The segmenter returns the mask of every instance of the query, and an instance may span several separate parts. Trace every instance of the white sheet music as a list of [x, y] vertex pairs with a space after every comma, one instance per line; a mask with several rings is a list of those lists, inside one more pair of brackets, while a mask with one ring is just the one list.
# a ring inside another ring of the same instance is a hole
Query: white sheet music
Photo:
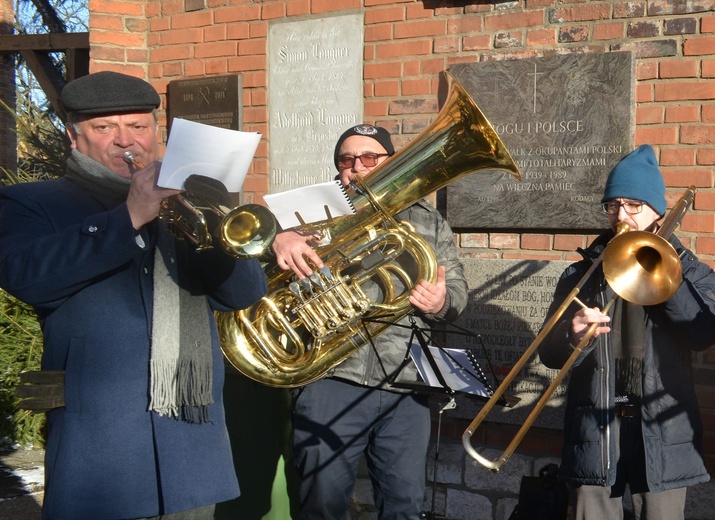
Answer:
[[301, 224], [296, 215], [297, 211], [306, 224], [327, 220], [328, 216], [325, 210], [326, 205], [332, 218], [356, 213], [355, 210], [339, 180], [335, 180], [268, 195], [264, 196], [264, 200], [284, 230], [295, 227]]
[[235, 130], [216, 127], [179, 118], [175, 118], [172, 123], [168, 142], [157, 183], [161, 187], [177, 189], [183, 189], [185, 180], [192, 174], [202, 175], [221, 181], [232, 194], [240, 192], [261, 137], [261, 133], [235, 131]]
[[[490, 392], [481, 380], [473, 375], [477, 373], [465, 349], [440, 348], [435, 346], [428, 346], [430, 352], [447, 385], [453, 390], [490, 398]], [[417, 367], [421, 377], [428, 385], [438, 387], [442, 386], [425, 356], [419, 344], [410, 344], [410, 354]]]

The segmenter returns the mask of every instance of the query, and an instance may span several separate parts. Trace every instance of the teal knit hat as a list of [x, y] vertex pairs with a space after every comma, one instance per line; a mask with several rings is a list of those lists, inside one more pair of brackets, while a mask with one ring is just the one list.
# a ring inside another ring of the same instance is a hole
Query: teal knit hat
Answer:
[[644, 201], [661, 216], [665, 214], [667, 207], [665, 196], [665, 185], [653, 148], [649, 145], [641, 145], [620, 160], [609, 174], [601, 202], [607, 202], [617, 198], [624, 198]]

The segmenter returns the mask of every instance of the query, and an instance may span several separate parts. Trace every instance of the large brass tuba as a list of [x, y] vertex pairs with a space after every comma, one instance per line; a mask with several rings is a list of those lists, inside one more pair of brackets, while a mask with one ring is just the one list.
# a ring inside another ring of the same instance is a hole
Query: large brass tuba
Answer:
[[[409, 291], [420, 279], [435, 280], [437, 265], [432, 247], [406, 223], [395, 222], [393, 216], [433, 192], [464, 176], [483, 170], [504, 170], [520, 181], [521, 174], [506, 148], [476, 104], [461, 86], [449, 75], [452, 84], [444, 106], [432, 124], [404, 148], [376, 168], [360, 182], [352, 201], [357, 214], [335, 219], [329, 230], [330, 244], [316, 248], [326, 267], [308, 280], [298, 281], [292, 273], [271, 265], [266, 270], [270, 293], [251, 308], [233, 313], [222, 313], [217, 316], [224, 355], [241, 373], [263, 384], [279, 387], [296, 387], [318, 379], [410, 311]], [[381, 287], [382, 298], [374, 302], [363, 287], [369, 281]]]

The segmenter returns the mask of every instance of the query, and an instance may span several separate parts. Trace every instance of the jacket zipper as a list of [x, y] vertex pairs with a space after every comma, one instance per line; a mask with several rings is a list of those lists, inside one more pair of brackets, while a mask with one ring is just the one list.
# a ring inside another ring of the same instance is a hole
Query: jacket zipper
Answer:
[[[601, 461], [605, 484], [608, 480], [608, 476], [610, 468], [611, 457], [610, 448], [610, 441], [612, 429], [611, 424], [608, 419], [609, 410], [610, 378], [610, 343], [611, 339], [610, 335], [604, 335], [602, 343], [602, 363], [601, 368], [604, 374], [602, 379], [603, 383], [600, 406], [601, 410], [601, 420], [605, 427], [604, 441], [605, 445], [602, 451], [602, 461]], [[606, 305], [605, 301], [606, 297], [606, 289], [605, 282], [602, 282], [602, 289], [600, 293], [601, 304], [602, 308]]]

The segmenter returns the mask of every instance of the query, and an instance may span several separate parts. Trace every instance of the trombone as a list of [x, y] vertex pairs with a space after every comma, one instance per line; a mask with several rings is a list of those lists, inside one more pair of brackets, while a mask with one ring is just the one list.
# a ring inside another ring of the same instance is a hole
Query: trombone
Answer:
[[654, 305], [664, 302], [674, 294], [682, 281], [682, 267], [678, 254], [667, 239], [677, 228], [693, 202], [696, 189], [692, 185], [681, 197], [663, 222], [657, 233], [642, 231], [629, 231], [628, 224], [620, 223], [616, 230], [616, 234], [609, 242], [604, 250], [542, 328], [537, 336], [464, 432], [462, 442], [465, 449], [472, 458], [490, 470], [498, 472], [509, 459], [571, 367], [592, 339], [600, 323], [592, 323], [587, 331], [530, 413], [506, 449], [494, 460], [490, 460], [479, 453], [471, 443], [471, 438], [478, 427], [497, 403], [513, 380], [518, 375], [568, 307], [574, 302], [581, 306], [586, 307], [578, 298], [579, 291], [602, 263], [606, 281], [615, 293], [601, 312], [607, 314], [617, 297], [638, 305]]

